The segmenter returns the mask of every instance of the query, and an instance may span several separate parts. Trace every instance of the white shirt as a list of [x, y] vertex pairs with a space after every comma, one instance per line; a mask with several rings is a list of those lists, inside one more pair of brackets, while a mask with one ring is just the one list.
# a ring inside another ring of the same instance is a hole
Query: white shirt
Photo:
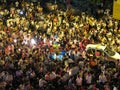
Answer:
[[76, 82], [77, 85], [81, 86], [82, 84], [82, 78], [81, 77], [77, 77]]
[[86, 76], [86, 80], [88, 84], [91, 84], [92, 80], [92, 76], [90, 74]]
[[107, 81], [106, 77], [103, 73], [103, 75], [100, 75], [99, 78], [99, 82], [103, 82], [103, 83]]
[[45, 80], [41, 79], [39, 81], [39, 87], [43, 87], [43, 85], [47, 82]]
[[113, 90], [118, 90], [117, 87], [114, 86]]
[[53, 71], [50, 75], [50, 79], [52, 80], [56, 78], [56, 73], [54, 72]]

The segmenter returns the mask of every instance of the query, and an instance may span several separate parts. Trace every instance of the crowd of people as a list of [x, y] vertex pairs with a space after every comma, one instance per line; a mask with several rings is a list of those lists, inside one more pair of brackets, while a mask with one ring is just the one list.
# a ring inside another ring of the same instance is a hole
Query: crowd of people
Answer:
[[[101, 56], [99, 57], [95, 56], [89, 57], [85, 49], [86, 45], [90, 43], [100, 43], [108, 46], [115, 51], [120, 52], [120, 21], [112, 18], [112, 15], [109, 14], [109, 10], [103, 10], [104, 15], [100, 18], [96, 19], [95, 17], [90, 15], [85, 12], [81, 12], [77, 15], [74, 15], [71, 10], [67, 9], [67, 10], [58, 9], [51, 11], [48, 13], [44, 12], [44, 8], [38, 3], [27, 2], [23, 2], [17, 2], [13, 3], [8, 6], [7, 7], [5, 3], [0, 6], [0, 90], [119, 90], [120, 88], [120, 69], [119, 71], [120, 66], [119, 61], [116, 63], [111, 63], [107, 60]], [[99, 16], [99, 11], [98, 14]]]

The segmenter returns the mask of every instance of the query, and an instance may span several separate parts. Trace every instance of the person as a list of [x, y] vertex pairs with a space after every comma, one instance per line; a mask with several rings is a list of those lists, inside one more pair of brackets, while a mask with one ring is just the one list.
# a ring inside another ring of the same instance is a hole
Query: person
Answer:
[[[98, 19], [87, 12], [82, 12], [76, 15], [70, 12], [70, 15], [67, 15], [66, 9], [64, 10], [62, 9], [71, 4], [70, 0], [66, 0], [66, 4], [61, 9], [59, 6], [60, 3], [57, 2], [59, 9], [49, 12], [48, 13], [45, 7], [46, 0], [41, 3], [35, 3], [28, 1], [24, 0], [23, 2], [19, 1], [15, 5], [12, 3], [8, 5], [8, 1], [6, 7], [3, 3], [0, 7], [0, 29], [1, 27], [0, 34], [0, 76], [1, 84], [7, 89], [14, 89], [12, 90], [21, 89], [32, 89], [36, 90], [44, 86], [42, 82], [45, 81], [46, 89], [50, 87], [56, 89], [61, 90], [61, 88], [66, 90], [65, 86], [69, 88], [69, 87], [74, 89], [79, 88], [83, 89], [87, 89], [92, 86], [96, 88], [97, 84], [99, 89], [102, 90], [99, 86], [103, 85], [102, 89], [108, 87], [105, 82], [112, 83], [117, 83], [116, 87], [119, 89], [119, 70], [118, 65], [119, 67], [118, 61], [115, 66], [114, 69], [107, 64], [110, 60], [104, 60], [102, 56], [98, 54], [100, 57], [93, 56], [89, 57], [85, 49], [87, 44], [92, 43], [94, 44], [99, 43], [105, 44], [111, 46], [111, 48], [115, 50], [119, 50], [119, 30], [120, 22], [112, 18], [111, 14], [100, 16], [102, 17]], [[71, 73], [72, 68], [76, 70], [74, 74]], [[72, 59], [72, 63], [65, 63], [71, 60], [69, 58]], [[58, 59], [58, 56], [62, 54], [62, 58]], [[84, 8], [81, 7], [80, 10], [83, 11]], [[53, 59], [52, 54], [56, 57]], [[78, 73], [82, 73], [79, 77]], [[111, 79], [114, 77], [115, 81]], [[59, 66], [60, 70], [57, 70]], [[92, 82], [92, 81], [94, 81], [94, 86]], [[93, 11], [95, 10], [93, 7]], [[83, 2], [85, 1], [80, 0]]]
[[74, 90], [75, 88], [74, 77], [73, 76], [69, 79], [68, 84], [68, 86], [70, 90]]
[[92, 76], [90, 72], [89, 71], [85, 78], [87, 86], [89, 87], [92, 83]]
[[80, 89], [82, 85], [82, 75], [78, 75], [76, 79], [76, 82], [77, 90], [81, 90]]
[[70, 0], [66, 0], [66, 3], [67, 11], [70, 5]]
[[40, 79], [39, 80], [39, 88], [40, 90], [44, 90], [45, 84], [47, 84], [47, 82], [42, 78]]
[[107, 80], [106, 75], [105, 77], [105, 73], [101, 73], [99, 76], [99, 83], [103, 84], [104, 85]]

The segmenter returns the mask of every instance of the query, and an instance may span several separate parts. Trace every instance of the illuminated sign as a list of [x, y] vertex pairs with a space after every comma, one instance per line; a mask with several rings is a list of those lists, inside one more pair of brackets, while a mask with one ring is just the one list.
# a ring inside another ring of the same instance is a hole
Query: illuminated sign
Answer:
[[113, 18], [120, 20], [120, 0], [114, 0], [113, 7]]

